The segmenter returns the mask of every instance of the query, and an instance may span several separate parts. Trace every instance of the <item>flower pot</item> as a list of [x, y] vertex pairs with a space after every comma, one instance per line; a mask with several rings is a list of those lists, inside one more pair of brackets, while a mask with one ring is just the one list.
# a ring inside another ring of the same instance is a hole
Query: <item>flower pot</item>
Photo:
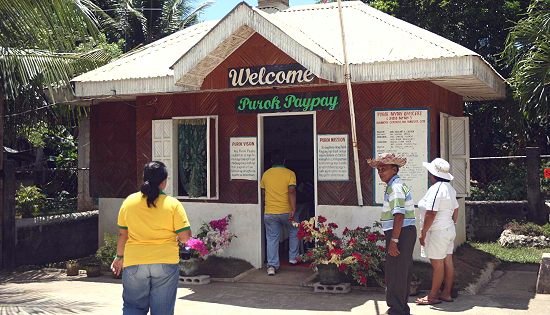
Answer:
[[75, 276], [79, 275], [79, 264], [76, 262], [66, 262], [66, 275], [69, 276]]
[[201, 261], [203, 261], [199, 258], [190, 258], [185, 260], [181, 259], [179, 264], [180, 274], [182, 276], [195, 276], [198, 274]]
[[88, 265], [85, 267], [86, 271], [87, 277], [97, 277], [101, 276], [101, 267], [98, 263], [97, 265], [93, 264], [94, 265]]
[[338, 268], [336, 264], [318, 264], [317, 267], [319, 278], [320, 283], [324, 285], [333, 285], [338, 284], [342, 282], [342, 275]]

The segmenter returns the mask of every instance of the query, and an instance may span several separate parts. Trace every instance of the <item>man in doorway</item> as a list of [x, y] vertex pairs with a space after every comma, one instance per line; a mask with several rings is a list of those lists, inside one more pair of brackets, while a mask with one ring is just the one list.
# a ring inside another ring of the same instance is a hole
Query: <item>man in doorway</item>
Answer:
[[293, 226], [294, 215], [296, 210], [296, 178], [295, 173], [284, 166], [284, 159], [281, 151], [274, 151], [271, 157], [272, 167], [264, 173], [261, 180], [262, 200], [264, 211], [264, 223], [266, 232], [267, 250], [267, 274], [272, 277], [280, 267], [279, 252], [279, 241], [284, 228], [287, 227], [289, 232], [289, 264], [296, 264], [299, 251], [299, 245], [297, 235], [297, 227]]
[[368, 159], [367, 163], [372, 167], [377, 169], [380, 179], [387, 184], [384, 195], [383, 207], [381, 217], [382, 228], [386, 238], [386, 260], [385, 264], [386, 296], [386, 302], [389, 308], [386, 314], [394, 315], [410, 315], [410, 309], [408, 305], [409, 287], [411, 279], [412, 257], [417, 235], [415, 223], [414, 203], [410, 190], [401, 180], [398, 174], [400, 168], [406, 164], [406, 158], [389, 153], [382, 153], [375, 159]]

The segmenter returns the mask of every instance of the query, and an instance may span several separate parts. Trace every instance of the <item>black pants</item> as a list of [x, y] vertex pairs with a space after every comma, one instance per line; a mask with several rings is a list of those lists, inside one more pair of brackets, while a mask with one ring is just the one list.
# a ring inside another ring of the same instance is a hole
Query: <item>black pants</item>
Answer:
[[398, 246], [400, 254], [394, 257], [389, 255], [387, 251], [391, 240], [392, 230], [385, 231], [386, 247], [385, 277], [386, 285], [386, 302], [389, 308], [386, 314], [395, 315], [410, 315], [410, 309], [407, 304], [409, 295], [409, 286], [412, 274], [412, 255], [417, 237], [416, 226], [406, 226], [401, 229]]

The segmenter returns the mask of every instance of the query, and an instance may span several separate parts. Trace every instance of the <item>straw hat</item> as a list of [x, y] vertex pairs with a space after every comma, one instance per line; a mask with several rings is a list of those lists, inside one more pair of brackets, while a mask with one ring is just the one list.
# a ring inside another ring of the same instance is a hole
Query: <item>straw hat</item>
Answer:
[[450, 164], [445, 160], [441, 158], [436, 158], [431, 162], [430, 163], [424, 162], [422, 163], [425, 168], [433, 175], [437, 177], [449, 180], [451, 180], [455, 177], [449, 173], [450, 168]]
[[381, 165], [398, 165], [396, 166], [401, 167], [406, 164], [407, 160], [405, 157], [397, 156], [395, 154], [391, 153], [380, 153], [377, 158], [373, 159], [369, 158], [367, 162], [372, 168], [376, 168]]

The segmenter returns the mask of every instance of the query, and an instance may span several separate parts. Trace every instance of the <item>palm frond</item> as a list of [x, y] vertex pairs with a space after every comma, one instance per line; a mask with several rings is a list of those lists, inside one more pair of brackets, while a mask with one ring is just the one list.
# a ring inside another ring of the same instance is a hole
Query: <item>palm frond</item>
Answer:
[[43, 86], [52, 89], [67, 86], [71, 78], [82, 73], [96, 68], [104, 64], [109, 61], [111, 57], [102, 50], [95, 50], [84, 53], [53, 53], [49, 51], [32, 49], [24, 49], [6, 48], [0, 47], [0, 74], [4, 81], [6, 92], [10, 98], [14, 98], [22, 87], [30, 84], [39, 80]]

